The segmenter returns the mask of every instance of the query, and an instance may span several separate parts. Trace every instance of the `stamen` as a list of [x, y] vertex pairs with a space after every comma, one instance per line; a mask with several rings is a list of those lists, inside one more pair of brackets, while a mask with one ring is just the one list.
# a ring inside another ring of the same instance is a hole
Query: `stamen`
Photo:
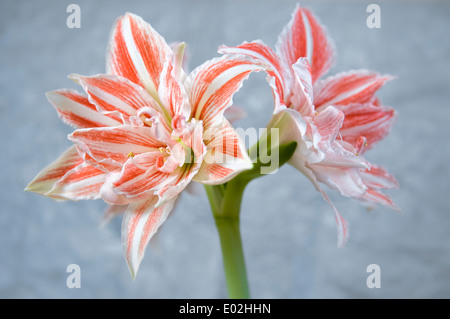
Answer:
[[144, 123], [150, 127], [152, 126], [155, 121], [155, 119], [156, 111], [152, 110], [150, 107], [146, 106], [147, 107], [143, 107], [138, 110], [137, 115], [142, 121]]
[[140, 119], [147, 125], [150, 127], [151, 127], [153, 123], [151, 119], [151, 118], [146, 117], [143, 113], [141, 116], [140, 114]]
[[367, 145], [367, 141], [365, 137], [364, 136], [360, 136], [357, 140], [355, 147], [355, 151], [357, 156], [358, 156], [358, 154], [362, 152]]
[[131, 158], [135, 156], [135, 155], [132, 151], [130, 152], [126, 155], [130, 158]]
[[164, 165], [165, 161], [165, 158], [163, 156], [159, 156], [156, 161], [156, 163], [155, 163], [158, 168], [160, 168]]

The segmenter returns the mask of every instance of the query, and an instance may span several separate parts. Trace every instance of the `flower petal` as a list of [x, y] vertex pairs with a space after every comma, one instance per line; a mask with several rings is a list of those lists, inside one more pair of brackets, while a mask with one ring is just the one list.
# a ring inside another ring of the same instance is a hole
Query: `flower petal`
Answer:
[[363, 157], [353, 153], [346, 149], [340, 142], [334, 141], [329, 148], [323, 151], [325, 155], [322, 160], [315, 165], [333, 167], [348, 168], [352, 168], [369, 169], [370, 165]]
[[386, 169], [381, 166], [371, 164], [371, 168], [360, 173], [362, 177], [364, 182], [368, 187], [376, 189], [382, 189], [397, 188], [399, 187], [399, 183], [394, 176], [389, 173]]
[[310, 164], [308, 167], [313, 171], [316, 178], [319, 182], [323, 183], [331, 188], [339, 191], [343, 196], [360, 198], [365, 193], [367, 188], [361, 178], [359, 168], [347, 168], [327, 166], [314, 164]]
[[191, 113], [192, 118], [203, 121], [204, 129], [208, 129], [211, 125], [221, 125], [223, 117], [223, 113], [232, 103], [232, 95], [239, 90], [243, 82], [249, 75], [253, 71], [258, 71], [263, 70], [261, 66], [257, 65], [251, 60], [245, 57], [224, 55], [220, 58], [210, 60], [193, 70], [186, 80], [185, 85], [188, 93], [192, 108]]
[[170, 44], [170, 48], [171, 48], [173, 52], [172, 56], [173, 72], [174, 77], [179, 81], [184, 82], [187, 76], [184, 70], [185, 69], [187, 69], [186, 63], [187, 64], [186, 50], [186, 45], [183, 41], [178, 43], [174, 43]]
[[290, 107], [296, 110], [304, 116], [311, 116], [314, 114], [313, 95], [312, 78], [311, 69], [307, 59], [305, 58], [299, 58], [299, 60], [292, 66], [294, 74], [294, 79], [293, 83], [291, 103]]
[[377, 190], [370, 188], [366, 191], [366, 192], [361, 199], [365, 201], [371, 202], [373, 203], [380, 204], [400, 213], [402, 211], [401, 210], [393, 201], [390, 197]]
[[[69, 77], [80, 84], [89, 96], [90, 102], [96, 105], [100, 111], [114, 114], [119, 112], [125, 120], [123, 124], [127, 124], [126, 120], [131, 116], [135, 116], [138, 109], [149, 106], [163, 114], [163, 111], [159, 105], [148, 93], [145, 89], [124, 78], [113, 75], [99, 75], [88, 77], [73, 74]], [[121, 118], [116, 116], [117, 119]]]
[[[318, 133], [320, 134], [320, 139], [319, 146], [324, 155], [323, 159], [319, 162], [316, 163], [317, 165], [339, 167], [346, 167], [369, 168], [369, 165], [365, 159], [352, 152], [354, 148], [342, 141], [336, 141], [341, 127], [344, 120], [344, 113], [331, 105], [324, 110], [318, 113], [318, 114], [314, 119], [314, 123]], [[351, 150], [347, 150], [346, 146], [350, 146]]]
[[107, 56], [107, 72], [121, 76], [147, 89], [154, 98], [157, 99], [160, 75], [162, 71], [165, 60], [170, 56], [171, 50], [165, 41], [152, 27], [139, 17], [133, 14], [128, 13], [117, 19], [110, 37], [110, 41]]
[[59, 181], [55, 183], [52, 189], [47, 193], [51, 196], [72, 200], [88, 200], [100, 198], [100, 190], [106, 179], [106, 174], [101, 170], [86, 163], [82, 163], [65, 174]]
[[333, 210], [336, 221], [337, 230], [338, 238], [338, 247], [343, 247], [347, 241], [349, 236], [348, 225], [347, 221], [344, 219], [326, 193], [322, 190], [321, 191], [322, 195], [324, 199], [328, 202]]
[[175, 73], [174, 65], [172, 59], [167, 59], [164, 65], [161, 75], [160, 81], [160, 85], [158, 90], [158, 94], [161, 101], [166, 110], [170, 113], [170, 117], [172, 118], [176, 115], [185, 116], [183, 117], [188, 120], [191, 112], [190, 108], [189, 99], [187, 95], [184, 87], [181, 82], [177, 80]]
[[347, 222], [341, 215], [337, 209], [327, 195], [322, 189], [321, 192], [324, 198], [329, 204], [332, 208], [335, 214], [335, 217], [337, 228], [338, 244], [337, 242], [338, 247], [343, 247], [346, 242], [347, 242], [349, 235], [348, 223]]
[[355, 71], [344, 72], [326, 78], [316, 83], [314, 87], [314, 104], [317, 109], [331, 105], [345, 105], [353, 103], [367, 103], [372, 101], [376, 92], [388, 80], [392, 78], [389, 76], [382, 76], [375, 72], [364, 70], [353, 70]]
[[287, 68], [290, 68], [301, 57], [306, 57], [311, 65], [313, 83], [332, 66], [334, 59], [334, 47], [331, 41], [327, 36], [325, 28], [321, 25], [316, 17], [307, 9], [297, 6], [290, 21], [285, 27], [280, 35], [276, 46], [278, 55], [283, 59]]
[[357, 144], [359, 137], [364, 136], [367, 140], [367, 142], [362, 152], [364, 152], [370, 149], [378, 142], [384, 138], [390, 132], [391, 128], [395, 121], [397, 112], [389, 107], [381, 106], [377, 106], [370, 104], [352, 104], [344, 106], [337, 106], [346, 115], [340, 133], [344, 141], [346, 141], [353, 145]]
[[98, 112], [95, 105], [89, 102], [88, 98], [73, 90], [63, 89], [49, 92], [46, 95], [49, 101], [55, 108], [60, 118], [66, 123], [76, 128], [102, 127], [115, 126], [122, 124], [110, 115]]
[[123, 195], [127, 198], [131, 199], [145, 195], [150, 196], [157, 190], [161, 189], [165, 185], [177, 177], [173, 174], [162, 172], [156, 165], [158, 159], [162, 154], [158, 151], [151, 152], [148, 152], [137, 155], [125, 162], [120, 173], [114, 173], [107, 179], [111, 179], [112, 183], [113, 191], [117, 194]]
[[281, 103], [284, 104], [284, 100], [289, 93], [283, 91], [290, 87], [284, 82], [289, 78], [285, 79], [290, 75], [290, 72], [286, 72], [282, 67], [279, 58], [274, 51], [260, 40], [257, 40], [252, 42], [245, 42], [238, 46], [233, 47], [220, 46], [218, 52], [222, 54], [229, 54], [249, 56], [265, 66], [267, 72], [270, 76], [275, 78], [275, 84], [281, 98]]
[[75, 146], [72, 146], [64, 152], [59, 158], [52, 163], [46, 167], [34, 178], [25, 189], [25, 190], [34, 192], [45, 195], [53, 188], [54, 184], [58, 181], [68, 172], [82, 163], [83, 163], [83, 159], [79, 155]]
[[122, 224], [122, 243], [124, 251], [124, 255], [133, 278], [134, 279], [137, 273], [145, 252], [146, 247], [153, 235], [157, 232], [158, 228], [162, 225], [169, 215], [174, 205], [175, 199], [167, 202], [163, 205], [156, 208], [155, 205], [158, 200], [156, 196], [149, 199], [130, 204], [125, 212]]
[[155, 150], [164, 145], [153, 136], [151, 128], [143, 126], [135, 126], [124, 125], [111, 128], [102, 128], [80, 129], [73, 132], [68, 138], [75, 143], [80, 151], [83, 155], [85, 160], [92, 165], [98, 165], [102, 167], [121, 167], [124, 162], [128, 160], [130, 154], [139, 154]]
[[251, 169], [253, 165], [246, 152], [245, 147], [239, 136], [228, 121], [224, 119], [222, 126], [208, 130], [204, 135], [207, 152], [204, 158], [203, 163], [194, 180], [204, 184], [213, 185], [225, 183], [244, 170]]
[[324, 110], [318, 113], [318, 114], [314, 119], [314, 123], [321, 137], [321, 142], [328, 146], [335, 140], [338, 135], [345, 118], [344, 113], [331, 105]]

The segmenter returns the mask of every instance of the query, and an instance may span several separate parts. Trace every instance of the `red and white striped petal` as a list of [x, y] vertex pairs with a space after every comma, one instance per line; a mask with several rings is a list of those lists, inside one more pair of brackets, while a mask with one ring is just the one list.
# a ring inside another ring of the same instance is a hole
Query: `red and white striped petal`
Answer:
[[126, 123], [129, 117], [136, 115], [137, 110], [143, 107], [150, 107], [163, 114], [163, 110], [144, 88], [132, 82], [125, 78], [114, 75], [99, 75], [88, 77], [73, 74], [69, 77], [81, 85], [89, 96], [89, 100], [98, 107], [99, 111], [115, 114], [117, 119], [124, 118]]
[[329, 204], [332, 208], [335, 214], [335, 218], [337, 229], [337, 236], [338, 238], [337, 245], [339, 248], [344, 246], [344, 245], [347, 241], [349, 236], [349, 232], [348, 223], [341, 215], [335, 206], [324, 191], [321, 188], [320, 190], [324, 198]]
[[130, 158], [124, 165], [120, 173], [114, 173], [107, 179], [111, 179], [112, 191], [129, 199], [145, 196], [151, 196], [158, 190], [162, 188], [176, 178], [176, 174], [165, 173], [160, 170], [158, 164], [159, 158], [162, 156], [159, 150], [151, 152], [143, 153]]
[[388, 80], [392, 77], [379, 75], [378, 73], [365, 70], [354, 70], [356, 71], [343, 72], [333, 76], [328, 77], [318, 82], [314, 86], [314, 104], [316, 109], [332, 105], [347, 105], [353, 103], [368, 103], [372, 101], [376, 92]]
[[143, 126], [135, 126], [123, 125], [111, 128], [101, 128], [79, 129], [70, 134], [68, 138], [75, 143], [83, 154], [86, 161], [93, 165], [98, 164], [102, 167], [104, 165], [122, 168], [122, 164], [127, 161], [130, 156], [155, 150], [165, 145], [153, 137], [151, 128]]
[[172, 58], [173, 70], [173, 74], [175, 78], [179, 81], [184, 82], [187, 76], [184, 70], [187, 66], [186, 67], [187, 61], [186, 53], [185, 48], [186, 50], [186, 45], [183, 41], [178, 43], [171, 43], [170, 46], [173, 52]]
[[370, 169], [370, 164], [363, 157], [353, 153], [349, 151], [342, 146], [341, 142], [334, 141], [328, 149], [323, 150], [324, 154], [324, 158], [320, 162], [316, 164], [321, 166], [343, 168], [351, 168]]
[[167, 218], [172, 210], [176, 199], [171, 200], [156, 208], [155, 206], [158, 198], [155, 196], [148, 199], [133, 203], [129, 205], [124, 215], [122, 225], [122, 243], [124, 251], [124, 255], [133, 278], [134, 279], [138, 271], [141, 262], [144, 256], [145, 250], [150, 240]]
[[372, 164], [370, 169], [361, 172], [361, 176], [364, 182], [368, 187], [376, 189], [384, 189], [395, 188], [399, 187], [399, 183], [394, 176], [389, 173], [384, 167]]
[[141, 18], [133, 14], [128, 13], [117, 20], [113, 28], [107, 53], [107, 72], [121, 76], [147, 89], [156, 100], [160, 77], [166, 59], [171, 55], [172, 51], [163, 38], [148, 24]]
[[296, 110], [304, 116], [311, 116], [314, 114], [313, 95], [312, 79], [311, 74], [311, 69], [307, 59], [305, 58], [301, 58], [292, 66], [294, 74], [294, 78], [292, 90], [292, 94], [290, 107]]
[[366, 201], [373, 203], [380, 204], [400, 213], [402, 211], [401, 210], [393, 201], [389, 196], [375, 189], [369, 188], [366, 192], [362, 197], [361, 200]]
[[54, 184], [60, 180], [65, 174], [74, 168], [83, 163], [83, 160], [80, 156], [75, 146], [71, 146], [56, 160], [52, 163], [46, 167], [34, 178], [25, 189], [26, 191], [30, 191], [45, 195], [53, 188]]
[[253, 164], [247, 154], [244, 144], [236, 132], [226, 119], [221, 126], [208, 130], [204, 135], [207, 152], [203, 160], [203, 164], [194, 179], [196, 181], [205, 184], [213, 185], [225, 183], [241, 172], [252, 168]]
[[314, 119], [314, 123], [321, 137], [321, 143], [328, 146], [335, 140], [339, 133], [341, 127], [344, 121], [344, 113], [338, 109], [332, 106], [330, 106], [317, 114]]
[[266, 71], [270, 76], [275, 78], [275, 85], [281, 98], [280, 103], [284, 104], [284, 100], [289, 95], [289, 85], [285, 82], [289, 80], [290, 73], [283, 69], [279, 58], [274, 51], [260, 40], [257, 40], [252, 42], [245, 42], [238, 46], [232, 47], [221, 46], [218, 51], [220, 54], [228, 54], [249, 56], [266, 67]]
[[207, 130], [210, 126], [221, 125], [224, 111], [232, 104], [232, 98], [235, 92], [239, 90], [243, 82], [249, 75], [253, 71], [261, 71], [262, 67], [256, 64], [250, 59], [245, 57], [224, 55], [220, 58], [210, 60], [193, 70], [186, 80], [185, 85], [191, 104], [191, 117], [203, 121], [203, 127]]
[[331, 105], [324, 110], [318, 113], [318, 114], [314, 119], [314, 124], [321, 138], [319, 145], [324, 155], [323, 159], [316, 165], [336, 167], [346, 167], [369, 168], [369, 165], [365, 159], [352, 152], [355, 148], [350, 145], [351, 151], [346, 148], [347, 144], [340, 140], [336, 140], [340, 131], [341, 126], [344, 121], [344, 113]]
[[340, 133], [344, 141], [346, 141], [355, 146], [362, 135], [368, 140], [362, 152], [364, 152], [370, 149], [378, 142], [388, 135], [395, 120], [397, 114], [395, 110], [389, 107], [381, 106], [375, 106], [371, 104], [349, 104], [351, 105], [340, 106], [336, 106], [346, 115]]
[[359, 168], [347, 168], [327, 166], [314, 164], [308, 166], [313, 171], [316, 178], [319, 182], [323, 183], [331, 188], [339, 191], [343, 196], [360, 198], [365, 193], [367, 188], [361, 178]]
[[47, 193], [49, 196], [53, 196], [70, 200], [91, 200], [100, 198], [100, 190], [106, 179], [106, 173], [101, 170], [86, 163], [82, 163], [65, 174], [59, 181], [55, 183], [52, 189]]
[[109, 127], [121, 125], [122, 123], [118, 121], [108, 114], [103, 114], [99, 112], [94, 104], [90, 103], [87, 97], [82, 95], [74, 90], [67, 89], [63, 89], [45, 93], [49, 101], [55, 108], [60, 118], [66, 123], [76, 128], [103, 127]]
[[290, 21], [285, 27], [279, 37], [276, 48], [278, 55], [282, 58], [286, 68], [290, 68], [301, 57], [306, 57], [311, 65], [312, 75], [312, 82], [315, 83], [332, 65], [334, 61], [334, 46], [328, 37], [325, 29], [319, 22], [317, 18], [307, 9], [297, 6]]
[[182, 116], [188, 120], [191, 112], [190, 108], [189, 99], [186, 93], [185, 89], [183, 85], [177, 78], [175, 72], [174, 65], [171, 59], [167, 59], [161, 74], [160, 85], [158, 91], [159, 98], [164, 108], [169, 112], [171, 119], [176, 115]]

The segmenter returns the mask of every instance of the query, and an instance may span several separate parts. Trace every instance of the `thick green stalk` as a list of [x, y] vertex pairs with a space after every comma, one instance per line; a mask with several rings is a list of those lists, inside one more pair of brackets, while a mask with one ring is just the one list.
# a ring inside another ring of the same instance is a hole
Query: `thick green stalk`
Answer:
[[216, 218], [215, 220], [219, 235], [221, 246], [228, 293], [229, 298], [234, 299], [247, 299], [250, 297], [249, 292], [245, 261], [240, 233], [239, 218]]
[[[205, 185], [206, 192], [208, 197], [218, 231], [221, 245], [228, 294], [229, 298], [236, 299], [245, 299], [250, 297], [244, 255], [240, 232], [240, 212], [243, 195], [246, 185], [255, 178], [262, 176], [261, 170], [266, 164], [261, 163], [258, 156], [257, 160], [252, 169], [243, 172], [225, 184], [214, 186]], [[293, 142], [282, 145], [275, 145], [278, 149], [280, 158], [278, 162], [280, 166], [287, 162], [294, 152], [297, 144]], [[270, 147], [263, 150], [272, 149], [270, 133], [267, 137]]]
[[219, 236], [221, 247], [227, 287], [229, 299], [245, 299], [249, 298], [249, 291], [243, 249], [240, 232], [239, 216], [242, 197], [245, 187], [247, 183], [234, 180], [226, 184], [226, 188], [218, 189], [222, 186], [206, 186], [206, 189], [213, 213]]

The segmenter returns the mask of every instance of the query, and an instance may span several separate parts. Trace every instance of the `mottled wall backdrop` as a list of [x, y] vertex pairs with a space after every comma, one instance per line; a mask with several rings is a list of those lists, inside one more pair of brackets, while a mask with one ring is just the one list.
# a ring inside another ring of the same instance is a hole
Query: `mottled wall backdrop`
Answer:
[[[99, 223], [105, 206], [102, 201], [78, 202], [56, 202], [23, 190], [27, 183], [45, 166], [70, 145], [66, 137], [72, 129], [62, 123], [44, 95], [46, 91], [77, 86], [66, 77], [71, 73], [90, 75], [105, 72], [105, 53], [110, 29], [118, 16], [130, 11], [140, 15], [170, 42], [183, 41], [188, 43], [191, 68], [217, 55], [217, 47], [222, 44], [233, 45], [259, 38], [273, 47], [278, 33], [288, 21], [295, 6], [295, 1], [221, 1], [199, 0], [159, 1], [0, 1], [0, 135], [2, 154], [0, 158], [0, 298], [225, 298], [226, 292], [219, 242], [204, 190], [200, 188], [197, 195], [184, 194], [175, 211], [150, 245], [136, 280], [132, 281], [122, 254], [119, 216], [100, 230]], [[332, 210], [305, 178], [291, 167], [283, 167], [277, 174], [253, 181], [246, 190], [242, 211], [242, 233], [252, 296], [258, 298], [405, 298], [450, 297], [449, 165], [450, 111], [449, 103], [450, 45], [448, 39], [450, 2], [378, 1], [381, 11], [381, 28], [368, 28], [366, 10], [371, 1], [305, 1], [300, 4], [310, 7], [327, 27], [337, 47], [337, 63], [329, 73], [365, 68], [397, 76], [379, 92], [383, 102], [397, 109], [399, 116], [391, 134], [367, 155], [368, 159], [388, 167], [402, 187], [389, 193], [404, 212], [400, 214], [381, 207], [369, 211], [360, 203], [329, 191], [334, 203], [350, 224], [350, 240], [344, 248], [336, 249], [336, 231]], [[248, 116], [236, 123], [237, 127], [265, 127], [272, 110], [272, 96], [263, 74], [254, 74], [235, 97], [236, 104], [245, 108]], [[81, 272], [81, 288], [69, 289], [66, 284], [68, 264], [79, 264]], [[368, 289], [366, 267], [375, 263], [381, 268], [381, 288]], [[77, 3], [81, 10], [80, 28], [67, 28], [67, 8], [70, 3]]]

